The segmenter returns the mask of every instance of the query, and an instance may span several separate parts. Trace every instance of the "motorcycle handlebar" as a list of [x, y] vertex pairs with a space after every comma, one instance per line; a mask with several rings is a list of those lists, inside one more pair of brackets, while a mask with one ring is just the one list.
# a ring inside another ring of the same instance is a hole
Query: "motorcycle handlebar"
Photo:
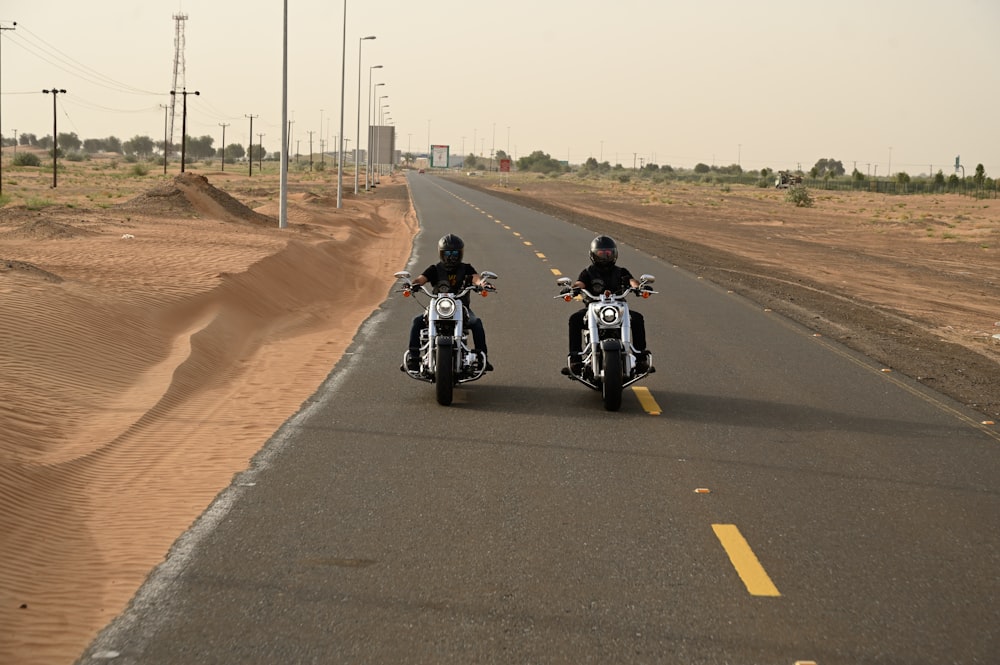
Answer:
[[[601, 300], [603, 294], [595, 294], [584, 288], [563, 288], [555, 298], [561, 298], [566, 299], [566, 296], [574, 297], [580, 295], [584, 296], [584, 301], [596, 301]], [[646, 297], [650, 294], [655, 294], [659, 292], [653, 290], [647, 285], [641, 285], [638, 287], [630, 287], [619, 294], [610, 294], [610, 298], [614, 300], [625, 300], [630, 293], [637, 296]]]
[[[497, 291], [496, 287], [491, 283], [484, 281], [477, 285], [469, 285], [456, 292], [446, 292], [458, 300], [470, 292], [481, 293]], [[415, 293], [419, 291], [431, 297], [442, 295], [442, 293], [435, 293], [434, 288], [427, 283], [419, 285], [415, 285], [409, 282], [404, 282], [399, 291]]]

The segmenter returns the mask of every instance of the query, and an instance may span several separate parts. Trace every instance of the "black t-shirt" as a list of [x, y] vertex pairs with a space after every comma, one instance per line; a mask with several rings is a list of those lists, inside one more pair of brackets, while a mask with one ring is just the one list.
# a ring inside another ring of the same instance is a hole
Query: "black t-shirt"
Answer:
[[[478, 273], [474, 267], [467, 263], [462, 263], [452, 269], [445, 268], [442, 263], [435, 263], [424, 270], [422, 274], [427, 280], [429, 285], [437, 291], [442, 284], [447, 284], [449, 292], [456, 293], [466, 286], [472, 284], [472, 277]], [[469, 306], [471, 297], [467, 293], [462, 299], [464, 305]], [[462, 284], [458, 283], [460, 272], [462, 276]]]
[[621, 294], [631, 286], [629, 281], [634, 278], [628, 269], [617, 265], [598, 265], [592, 264], [583, 270], [577, 279], [583, 283], [588, 291], [595, 293], [594, 282], [599, 281], [603, 282], [604, 288], [599, 290], [609, 290], [615, 294]]

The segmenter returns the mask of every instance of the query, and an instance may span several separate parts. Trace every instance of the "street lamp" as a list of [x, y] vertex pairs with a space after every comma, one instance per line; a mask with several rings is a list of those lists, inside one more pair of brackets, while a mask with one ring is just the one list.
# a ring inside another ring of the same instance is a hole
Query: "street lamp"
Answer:
[[[384, 83], [377, 83], [369, 87], [369, 98], [367, 118], [367, 122], [369, 123], [366, 153], [366, 192], [369, 188], [370, 182], [370, 174], [373, 164], [374, 148], [374, 136], [372, 130], [374, 124], [374, 111], [371, 99], [375, 87], [384, 86]], [[382, 68], [382, 65], [371, 66], [371, 69], [378, 68]], [[370, 85], [371, 83], [371, 70], [370, 72]]]
[[53, 94], [53, 188], [57, 187], [57, 157], [58, 153], [57, 136], [57, 119], [56, 100], [59, 93], [65, 94], [67, 90], [54, 88], [42, 90], [44, 94]]
[[[344, 107], [345, 85], [346, 61], [346, 32], [347, 0], [343, 0], [343, 17], [342, 40], [342, 61], [340, 101], [340, 117], [339, 134], [341, 140], [344, 135]], [[338, 154], [337, 202], [336, 207], [339, 211], [342, 207], [343, 171], [343, 149], [341, 147]], [[342, 141], [337, 145], [342, 147]]]
[[388, 95], [380, 95], [377, 99], [377, 111], [378, 125], [376, 125], [377, 130], [378, 130], [375, 136], [375, 154], [373, 158], [374, 159], [375, 173], [373, 182], [380, 183], [379, 175], [380, 177], [381, 164], [380, 160], [381, 156], [379, 153], [380, 148], [381, 130], [382, 100], [388, 98]]
[[[185, 89], [178, 93], [182, 95], [182, 138], [181, 161], [181, 172], [185, 172], [186, 130], [186, 98], [188, 94], [200, 95], [200, 91], [195, 91], [191, 94]], [[177, 91], [172, 90], [169, 94], [174, 95], [178, 94]]]
[[357, 121], [355, 156], [355, 173], [354, 192], [356, 196], [359, 191], [359, 172], [360, 128], [360, 110], [361, 92], [360, 88], [361, 84], [361, 50], [362, 42], [366, 40], [375, 40], [376, 36], [367, 36], [359, 39], [359, 58], [358, 81]]

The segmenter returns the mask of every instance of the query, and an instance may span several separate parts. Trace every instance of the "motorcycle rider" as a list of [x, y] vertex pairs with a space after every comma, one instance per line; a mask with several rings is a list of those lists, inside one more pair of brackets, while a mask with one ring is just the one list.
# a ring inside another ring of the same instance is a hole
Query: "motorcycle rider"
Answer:
[[[574, 293], [579, 289], [585, 289], [592, 293], [598, 293], [608, 290], [615, 294], [620, 294], [631, 288], [638, 288], [640, 284], [625, 267], [617, 265], [618, 251], [616, 242], [609, 236], [601, 235], [594, 238], [590, 245], [590, 254], [591, 264], [582, 270], [577, 280], [572, 285]], [[579, 374], [583, 371], [582, 352], [582, 336], [587, 308], [585, 307], [569, 316], [569, 356], [570, 370], [575, 374]], [[649, 353], [646, 347], [646, 337], [643, 315], [629, 307], [633, 347], [637, 350], [636, 371], [641, 372], [649, 371]]]
[[[478, 286], [482, 281], [480, 275], [472, 265], [463, 262], [464, 254], [464, 241], [456, 234], [447, 234], [438, 241], [439, 262], [431, 265], [410, 282], [414, 288], [429, 282], [437, 293], [446, 287], [449, 292], [456, 293], [469, 284]], [[465, 308], [466, 322], [472, 333], [475, 351], [481, 352], [485, 362], [485, 371], [494, 371], [488, 359], [486, 338], [482, 320], [470, 309], [470, 296], [467, 292], [461, 299]], [[427, 326], [426, 315], [421, 314], [414, 318], [411, 328], [409, 342], [409, 349], [406, 359], [406, 370], [411, 371], [419, 371], [420, 331]]]

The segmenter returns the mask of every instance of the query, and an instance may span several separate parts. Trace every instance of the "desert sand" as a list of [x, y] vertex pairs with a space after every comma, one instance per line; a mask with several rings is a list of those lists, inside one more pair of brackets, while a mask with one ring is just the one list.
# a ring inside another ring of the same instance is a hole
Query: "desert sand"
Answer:
[[[12, 202], [0, 211], [0, 535], [0, 663], [72, 663], [102, 627], [117, 615], [177, 538], [326, 378], [362, 323], [387, 295], [395, 271], [406, 265], [417, 225], [402, 177], [384, 178], [374, 193], [353, 195], [353, 181], [344, 184], [343, 208], [337, 210], [335, 175], [289, 194], [287, 229], [278, 229], [277, 178], [259, 177], [251, 182], [232, 173], [187, 174], [144, 183], [150, 190], [100, 208], [73, 194], [73, 184], [44, 195], [54, 203], [37, 210]], [[252, 209], [215, 186], [214, 182], [266, 200]]]

